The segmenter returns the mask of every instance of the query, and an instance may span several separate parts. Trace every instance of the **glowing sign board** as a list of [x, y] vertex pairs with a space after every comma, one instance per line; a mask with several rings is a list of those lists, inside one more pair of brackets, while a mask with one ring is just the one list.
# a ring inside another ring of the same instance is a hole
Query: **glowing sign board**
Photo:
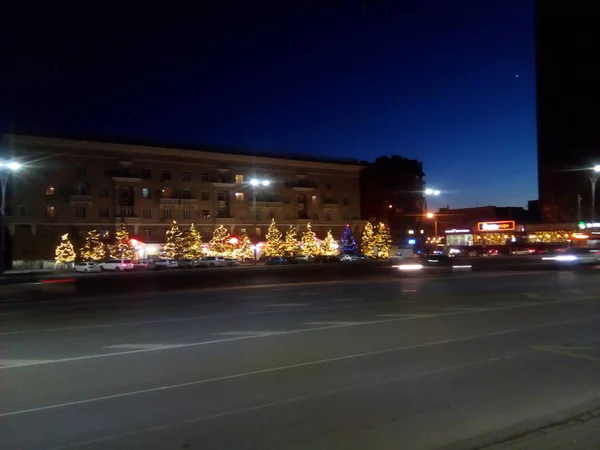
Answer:
[[506, 231], [510, 231], [515, 230], [516, 224], [515, 226], [515, 221], [496, 221], [494, 222], [478, 222], [477, 227], [478, 231], [483, 232]]

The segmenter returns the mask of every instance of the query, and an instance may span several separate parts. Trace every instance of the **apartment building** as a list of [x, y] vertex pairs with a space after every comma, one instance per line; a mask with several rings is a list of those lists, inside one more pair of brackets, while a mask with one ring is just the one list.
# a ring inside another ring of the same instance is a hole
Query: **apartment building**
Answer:
[[320, 238], [331, 229], [335, 237], [340, 236], [346, 224], [350, 224], [357, 238], [361, 235], [364, 222], [360, 216], [360, 173], [363, 168], [360, 164], [293, 159], [224, 152], [98, 142], [17, 135], [10, 138], [10, 150], [14, 158], [24, 165], [20, 171], [11, 175], [6, 201], [7, 251], [12, 252], [12, 260], [45, 260], [54, 258], [54, 250], [62, 234], [69, 232], [75, 245], [80, 246], [89, 229], [98, 229], [107, 242], [112, 239], [116, 224], [123, 222], [128, 224], [131, 236], [146, 243], [162, 243], [170, 223], [175, 220], [184, 228], [194, 223], [205, 241], [210, 240], [214, 227], [224, 224], [234, 236], [244, 227], [254, 242], [262, 241], [272, 218], [282, 231], [292, 224], [300, 233], [309, 221]]

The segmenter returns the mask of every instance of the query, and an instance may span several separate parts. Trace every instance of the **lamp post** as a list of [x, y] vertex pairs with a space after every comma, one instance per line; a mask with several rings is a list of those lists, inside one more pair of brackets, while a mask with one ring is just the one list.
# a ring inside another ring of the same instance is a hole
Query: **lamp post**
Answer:
[[0, 275], [4, 273], [5, 264], [5, 233], [4, 228], [5, 206], [6, 189], [10, 173], [18, 171], [21, 167], [21, 163], [14, 161], [4, 161], [0, 160], [0, 184], [1, 188], [0, 213]]
[[[257, 213], [257, 188], [261, 186], [266, 187], [270, 186], [270, 181], [266, 179], [261, 180], [257, 179], [250, 179], [250, 185], [252, 186], [253, 198], [253, 206], [254, 224], [255, 232], [256, 232], [258, 216]], [[255, 246], [254, 255], [254, 264], [258, 263], [257, 262], [257, 251]]]
[[437, 244], [438, 228], [438, 223], [436, 215], [433, 213], [430, 212], [426, 214], [426, 217], [429, 219], [434, 219], [434, 239]]
[[592, 172], [589, 176], [590, 181], [591, 185], [591, 220], [592, 224], [595, 223], [595, 196], [596, 186], [597, 182], [600, 177], [600, 165], [596, 165], [592, 168]]

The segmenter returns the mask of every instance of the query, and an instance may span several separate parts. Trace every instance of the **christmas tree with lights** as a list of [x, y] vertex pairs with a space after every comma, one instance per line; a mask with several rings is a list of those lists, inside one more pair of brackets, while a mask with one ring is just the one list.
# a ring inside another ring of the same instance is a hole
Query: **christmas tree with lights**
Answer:
[[163, 248], [163, 252], [167, 258], [172, 259], [181, 259], [185, 251], [186, 242], [183, 233], [177, 224], [175, 220], [173, 220], [170, 227], [166, 232], [166, 242]]
[[344, 254], [356, 255], [358, 252], [358, 247], [355, 240], [351, 229], [349, 225], [346, 225], [341, 237], [341, 252]]
[[65, 264], [74, 262], [76, 258], [76, 254], [72, 243], [70, 242], [68, 232], [67, 234], [62, 235], [60, 244], [56, 247], [55, 252], [55, 263], [63, 263]]
[[377, 258], [387, 259], [389, 256], [389, 249], [392, 244], [392, 239], [390, 229], [381, 221], [377, 227], [377, 231], [375, 235], [375, 245], [377, 249]]
[[321, 247], [321, 254], [327, 256], [335, 256], [339, 254], [339, 245], [333, 237], [330, 229], [326, 235], [326, 236], [322, 242]]
[[263, 254], [269, 257], [278, 256], [282, 256], [283, 252], [282, 234], [277, 227], [274, 219], [272, 219], [265, 237], [266, 241], [263, 250]]
[[375, 242], [376, 244], [375, 232], [373, 226], [370, 222], [367, 222], [364, 228], [362, 236], [361, 245], [361, 253], [369, 257], [375, 257]]
[[197, 259], [201, 257], [202, 243], [200, 234], [197, 230], [194, 224], [191, 224], [189, 229], [185, 235], [184, 240], [184, 257], [191, 259]]
[[296, 256], [298, 252], [298, 240], [296, 231], [294, 226], [290, 225], [288, 229], [285, 234], [284, 240], [282, 246], [283, 254], [288, 257]]
[[237, 247], [234, 252], [235, 257], [241, 260], [252, 259], [254, 255], [253, 254], [252, 245], [249, 237], [248, 237], [246, 229], [241, 229], [240, 236]]
[[316, 234], [312, 230], [311, 224], [307, 222], [306, 229], [302, 234], [301, 239], [300, 250], [300, 254], [304, 256], [315, 256], [319, 254], [320, 248], [318, 244]]
[[115, 235], [115, 244], [111, 245], [109, 248], [110, 257], [116, 259], [131, 260], [134, 256], [134, 248], [130, 240], [129, 233], [125, 224], [121, 223], [117, 228]]
[[213, 232], [213, 237], [209, 243], [209, 250], [212, 255], [228, 257], [231, 256], [233, 248], [230, 242], [230, 234], [227, 230], [223, 225], [219, 225]]
[[86, 237], [84, 244], [80, 250], [80, 256], [83, 261], [99, 261], [103, 260], [106, 254], [105, 246], [98, 231], [94, 229], [89, 231]]

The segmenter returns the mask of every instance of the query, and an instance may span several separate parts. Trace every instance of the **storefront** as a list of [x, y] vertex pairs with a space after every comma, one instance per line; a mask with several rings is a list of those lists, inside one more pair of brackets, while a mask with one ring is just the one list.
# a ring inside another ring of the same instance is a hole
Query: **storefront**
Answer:
[[454, 228], [445, 230], [445, 238], [446, 246], [451, 247], [472, 247], [474, 244], [474, 235], [470, 228]]

